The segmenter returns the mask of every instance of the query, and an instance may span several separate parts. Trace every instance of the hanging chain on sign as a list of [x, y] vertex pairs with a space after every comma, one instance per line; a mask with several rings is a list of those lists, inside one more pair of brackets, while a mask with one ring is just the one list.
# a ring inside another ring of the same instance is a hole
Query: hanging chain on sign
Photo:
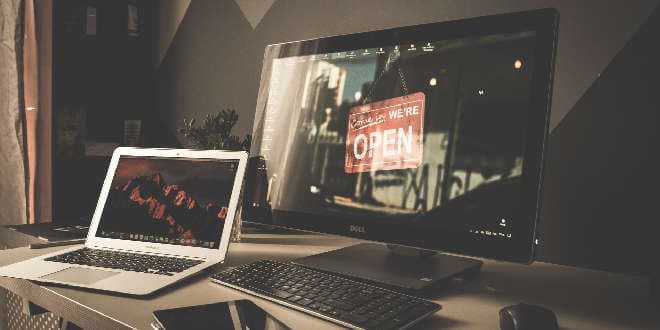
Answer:
[[387, 60], [383, 69], [370, 87], [368, 94], [362, 99], [362, 104], [366, 104], [369, 100], [370, 101], [373, 94], [377, 85], [385, 73], [389, 72], [393, 65], [397, 65], [397, 69], [401, 84], [402, 91], [405, 96], [409, 94], [404, 73], [400, 66], [396, 62], [400, 60], [401, 55], [397, 46], [389, 54]]

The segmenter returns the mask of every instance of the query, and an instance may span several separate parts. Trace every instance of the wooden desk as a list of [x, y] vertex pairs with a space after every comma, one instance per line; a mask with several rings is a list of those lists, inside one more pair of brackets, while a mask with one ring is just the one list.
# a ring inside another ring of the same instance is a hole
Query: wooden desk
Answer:
[[[648, 281], [642, 278], [535, 262], [532, 266], [486, 261], [480, 275], [468, 281], [455, 281], [433, 291], [430, 298], [444, 306], [441, 311], [419, 324], [418, 329], [499, 329], [498, 310], [504, 306], [521, 302], [544, 305], [557, 314], [561, 329], [660, 329], [660, 313], [648, 300]], [[153, 310], [239, 299], [250, 299], [293, 329], [338, 329], [333, 324], [258, 298], [210, 282], [207, 273], [166, 289], [152, 297], [140, 298], [104, 294], [64, 287], [44, 286], [23, 280], [0, 278], [0, 285], [86, 329], [119, 329], [126, 328], [149, 329]], [[227, 264], [216, 268], [220, 269], [266, 258], [281, 260], [288, 260], [357, 243], [357, 240], [328, 236], [308, 234], [246, 234], [242, 243], [230, 245]], [[25, 247], [0, 252], [0, 266], [61, 249], [30, 250]]]

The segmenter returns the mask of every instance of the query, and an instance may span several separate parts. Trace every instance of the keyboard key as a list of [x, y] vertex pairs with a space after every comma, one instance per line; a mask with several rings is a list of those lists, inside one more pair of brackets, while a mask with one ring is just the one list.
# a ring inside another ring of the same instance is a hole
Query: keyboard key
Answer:
[[313, 301], [313, 300], [305, 298], [304, 298], [299, 301], [298, 302], [299, 305], [306, 306], [312, 303]]
[[339, 300], [331, 299], [329, 299], [325, 301], [325, 303], [333, 307], [341, 309], [347, 311], [353, 310], [356, 306], [348, 302]]
[[293, 295], [289, 293], [281, 290], [273, 290], [274, 295], [280, 298], [285, 299], [286, 299], [292, 296]]
[[359, 315], [352, 313], [344, 313], [340, 316], [345, 319], [352, 323], [359, 324], [361, 324], [367, 321], [369, 319], [368, 318], [361, 315]]

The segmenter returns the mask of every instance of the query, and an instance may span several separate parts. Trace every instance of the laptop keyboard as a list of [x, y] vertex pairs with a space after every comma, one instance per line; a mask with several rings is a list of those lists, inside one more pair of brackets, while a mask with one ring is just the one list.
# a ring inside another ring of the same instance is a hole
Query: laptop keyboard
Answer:
[[124, 252], [113, 251], [97, 249], [84, 248], [44, 259], [48, 261], [115, 269], [161, 275], [172, 276], [185, 270], [204, 262], [200, 260], [152, 255]]

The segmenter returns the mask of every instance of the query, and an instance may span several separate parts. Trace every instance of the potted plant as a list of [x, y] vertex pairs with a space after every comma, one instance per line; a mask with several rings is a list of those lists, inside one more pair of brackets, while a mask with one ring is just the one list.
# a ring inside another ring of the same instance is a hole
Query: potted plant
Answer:
[[[195, 119], [188, 120], [184, 119], [184, 126], [176, 130], [188, 140], [188, 144], [192, 147], [198, 149], [232, 150], [233, 151], [240, 150], [249, 151], [251, 143], [251, 135], [247, 135], [243, 138], [230, 133], [240, 117], [234, 109], [225, 109], [213, 114], [208, 114], [203, 120], [200, 125], [197, 125]], [[231, 242], [240, 242], [242, 226], [241, 207], [239, 207], [236, 213], [231, 235]], [[242, 189], [238, 205], [242, 205]]]

